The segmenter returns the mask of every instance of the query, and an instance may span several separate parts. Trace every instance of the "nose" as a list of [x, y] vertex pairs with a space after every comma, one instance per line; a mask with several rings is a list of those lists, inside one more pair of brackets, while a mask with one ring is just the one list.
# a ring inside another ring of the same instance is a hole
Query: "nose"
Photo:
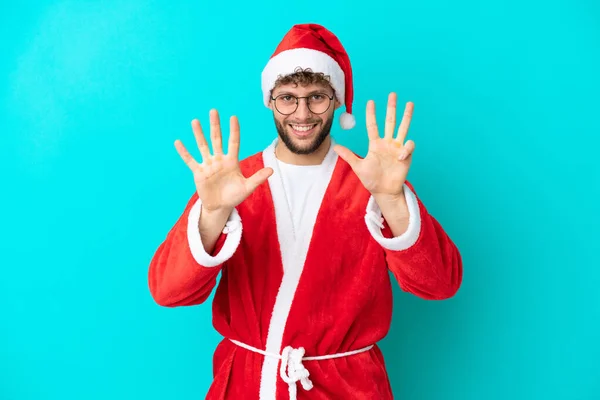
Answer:
[[308, 107], [308, 99], [304, 98], [300, 98], [299, 100], [298, 98], [298, 105], [296, 110], [294, 114], [300, 119], [304, 119], [310, 116], [312, 114], [311, 113]]

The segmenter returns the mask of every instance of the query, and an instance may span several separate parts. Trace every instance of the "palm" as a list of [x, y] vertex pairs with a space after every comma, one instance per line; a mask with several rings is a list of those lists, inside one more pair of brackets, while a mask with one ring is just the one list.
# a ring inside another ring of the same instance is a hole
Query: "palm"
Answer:
[[202, 199], [203, 207], [207, 209], [215, 209], [220, 206], [231, 207], [235, 207], [245, 199], [249, 193], [246, 184], [246, 179], [242, 174], [237, 163], [229, 159], [221, 161], [215, 161], [210, 165], [204, 167], [203, 171], [194, 174], [194, 180], [196, 185], [198, 196]]
[[198, 147], [202, 155], [203, 163], [198, 164], [178, 139], [175, 144], [177, 150], [184, 161], [193, 172], [197, 193], [202, 203], [203, 209], [209, 210], [226, 209], [234, 208], [247, 198], [252, 192], [272, 174], [272, 168], [264, 168], [247, 178], [241, 172], [238, 159], [239, 153], [239, 125], [236, 117], [231, 117], [231, 133], [230, 133], [228, 154], [224, 154], [222, 148], [222, 141], [218, 114], [216, 110], [210, 112], [211, 137], [214, 155], [210, 154], [208, 145], [198, 121], [194, 119], [192, 126]]
[[407, 176], [410, 162], [398, 160], [400, 150], [392, 142], [382, 139], [378, 139], [370, 142], [367, 156], [357, 164], [355, 171], [363, 184], [367, 190], [374, 194], [398, 194]]
[[374, 195], [397, 197], [402, 193], [403, 184], [406, 180], [412, 159], [412, 152], [414, 148], [414, 141], [404, 142], [412, 114], [413, 107], [412, 103], [408, 103], [396, 138], [394, 138], [396, 119], [396, 96], [393, 92], [389, 97], [385, 128], [385, 133], [383, 138], [379, 135], [376, 123], [374, 103], [369, 101], [367, 107], [367, 129], [369, 137], [369, 146], [367, 155], [362, 160], [346, 148], [338, 145], [335, 150], [342, 158], [348, 162], [366, 189]]

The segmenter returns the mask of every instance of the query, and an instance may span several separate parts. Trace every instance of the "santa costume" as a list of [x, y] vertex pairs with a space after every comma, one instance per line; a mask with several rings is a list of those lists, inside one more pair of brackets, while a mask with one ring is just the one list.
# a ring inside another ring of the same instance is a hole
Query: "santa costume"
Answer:
[[[283, 163], [275, 157], [276, 138], [266, 149], [241, 161], [239, 166], [246, 177], [267, 166], [275, 172], [233, 211], [212, 252], [208, 254], [204, 249], [198, 228], [202, 205], [196, 193], [192, 195], [179, 218], [155, 253], [149, 268], [149, 287], [155, 301], [162, 306], [171, 307], [199, 305], [208, 298], [221, 274], [213, 302], [213, 325], [223, 337], [214, 354], [214, 378], [206, 399], [374, 399], [393, 399], [383, 356], [377, 344], [388, 333], [392, 315], [392, 283], [390, 271], [401, 289], [424, 299], [448, 299], [456, 293], [462, 281], [462, 263], [459, 251], [437, 220], [429, 214], [410, 183], [405, 182], [404, 191], [410, 215], [408, 230], [394, 238], [373, 197], [364, 187], [349, 165], [333, 151], [333, 141], [321, 165], [302, 166]], [[352, 74], [347, 54], [338, 39], [321, 25], [305, 24], [294, 26], [285, 36], [262, 72], [262, 87], [266, 106], [276, 78], [300, 67], [329, 75], [338, 100], [347, 108], [340, 121], [345, 130], [355, 125], [352, 110]]]

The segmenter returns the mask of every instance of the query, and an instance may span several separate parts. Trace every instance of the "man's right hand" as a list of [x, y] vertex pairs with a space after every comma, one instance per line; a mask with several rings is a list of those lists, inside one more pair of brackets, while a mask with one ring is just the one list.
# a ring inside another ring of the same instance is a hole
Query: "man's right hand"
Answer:
[[248, 197], [256, 188], [270, 177], [274, 171], [270, 168], [263, 168], [247, 178], [243, 176], [239, 164], [240, 131], [238, 119], [233, 115], [230, 119], [230, 131], [228, 153], [223, 154], [221, 130], [218, 112], [213, 109], [210, 113], [210, 135], [214, 154], [210, 155], [210, 150], [198, 120], [194, 119], [192, 123], [193, 132], [202, 157], [202, 163], [198, 163], [187, 150], [179, 139], [175, 141], [175, 146], [180, 156], [193, 173], [196, 189], [202, 205], [201, 217], [198, 225], [205, 250], [210, 254], [232, 210]]
[[202, 164], [198, 163], [190, 154], [179, 139], [175, 141], [175, 147], [183, 160], [193, 173], [197, 192], [202, 204], [202, 209], [211, 212], [230, 211], [248, 197], [257, 187], [268, 179], [274, 171], [270, 168], [264, 168], [258, 171], [248, 178], [244, 177], [239, 166], [240, 129], [237, 117], [230, 117], [230, 131], [228, 153], [223, 155], [221, 130], [218, 112], [213, 109], [210, 113], [210, 135], [214, 154], [210, 155], [210, 150], [198, 119], [193, 119], [192, 124], [193, 132], [202, 157]]

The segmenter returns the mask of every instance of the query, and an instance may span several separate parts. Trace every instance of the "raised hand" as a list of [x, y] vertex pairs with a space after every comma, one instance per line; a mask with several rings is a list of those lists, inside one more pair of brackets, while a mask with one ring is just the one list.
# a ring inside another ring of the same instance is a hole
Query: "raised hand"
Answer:
[[347, 161], [367, 190], [376, 198], [394, 201], [403, 195], [403, 184], [405, 183], [410, 166], [415, 145], [412, 139], [404, 143], [411, 120], [414, 106], [412, 102], [408, 102], [396, 137], [393, 136], [396, 129], [396, 111], [397, 97], [395, 93], [390, 93], [388, 100], [384, 137], [380, 136], [376, 121], [374, 101], [370, 100], [367, 104], [366, 117], [366, 123], [369, 140], [368, 152], [365, 158], [361, 159], [348, 149], [340, 145], [336, 145], [334, 149], [341, 158]]
[[198, 120], [194, 119], [192, 123], [193, 132], [202, 157], [202, 163], [198, 163], [190, 154], [179, 139], [175, 141], [175, 146], [180, 156], [193, 173], [197, 193], [202, 203], [203, 211], [230, 211], [243, 201], [261, 184], [266, 181], [273, 172], [272, 168], [264, 168], [256, 172], [248, 178], [244, 177], [240, 169], [239, 162], [240, 131], [238, 119], [234, 115], [230, 119], [230, 132], [228, 150], [227, 154], [223, 154], [221, 128], [217, 110], [210, 110], [210, 136], [214, 155], [210, 155], [210, 150]]

